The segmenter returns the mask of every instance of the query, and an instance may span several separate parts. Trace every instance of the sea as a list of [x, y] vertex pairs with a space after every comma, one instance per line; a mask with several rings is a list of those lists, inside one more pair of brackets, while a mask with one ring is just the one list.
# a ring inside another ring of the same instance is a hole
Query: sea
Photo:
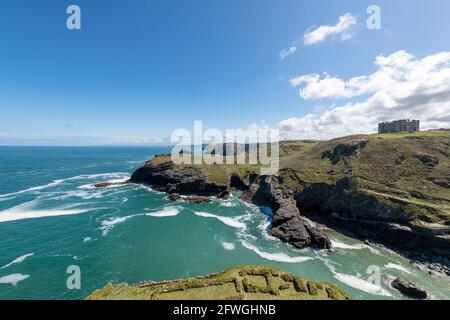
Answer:
[[272, 266], [310, 279], [330, 282], [346, 291], [352, 299], [407, 299], [388, 284], [398, 276], [425, 289], [430, 295], [430, 299], [450, 299], [450, 280], [446, 277], [431, 275], [394, 252], [375, 245], [370, 245], [334, 232], [330, 233], [334, 249], [330, 251], [309, 249], [298, 250], [270, 236], [267, 231], [270, 226], [270, 210], [241, 202], [237, 193], [229, 200], [214, 199], [209, 204], [195, 204], [168, 201], [166, 194], [155, 191], [144, 185], [118, 185], [100, 189], [93, 187], [93, 183], [126, 181], [133, 171], [157, 154], [170, 152], [169, 147], [0, 147], [0, 299], [84, 299], [95, 290], [111, 284], [177, 279], [223, 271], [230, 266], [254, 264]]

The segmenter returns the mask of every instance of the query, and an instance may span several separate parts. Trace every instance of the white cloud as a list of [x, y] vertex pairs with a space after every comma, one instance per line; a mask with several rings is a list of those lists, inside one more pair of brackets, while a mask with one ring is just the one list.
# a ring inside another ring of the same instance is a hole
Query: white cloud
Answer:
[[304, 45], [313, 45], [325, 41], [328, 37], [337, 35], [341, 35], [341, 40], [345, 41], [349, 39], [353, 36], [353, 27], [357, 25], [357, 20], [352, 14], [348, 13], [338, 18], [340, 19], [336, 25], [325, 25], [314, 28], [310, 31], [307, 31], [304, 35]]
[[290, 55], [294, 54], [297, 50], [297, 48], [296, 46], [292, 46], [288, 48], [286, 48], [280, 51], [279, 56], [281, 60], [283, 60]]
[[[340, 34], [342, 42], [353, 37], [353, 27], [357, 25], [357, 19], [349, 13], [339, 17], [339, 22], [333, 26], [326, 25], [312, 28], [304, 34], [303, 41], [304, 45], [312, 45], [324, 41], [327, 37]], [[289, 56], [295, 53], [298, 49], [298, 45], [301, 41], [293, 41], [291, 46], [286, 48], [282, 49], [279, 54], [280, 60], [283, 60]]]
[[375, 60], [376, 71], [372, 75], [354, 77], [346, 81], [326, 74], [321, 78], [319, 74], [305, 75], [290, 80], [293, 86], [303, 86], [300, 90], [300, 96], [304, 99], [343, 98], [364, 97], [362, 102], [349, 102], [343, 105], [331, 107], [322, 114], [312, 113], [303, 117], [283, 120], [278, 125], [282, 138], [305, 138], [324, 139], [351, 134], [375, 132], [378, 122], [387, 120], [411, 118], [421, 120], [421, 128], [426, 129], [450, 127], [450, 52], [443, 52], [418, 59], [406, 51], [399, 51], [389, 56], [378, 55]]

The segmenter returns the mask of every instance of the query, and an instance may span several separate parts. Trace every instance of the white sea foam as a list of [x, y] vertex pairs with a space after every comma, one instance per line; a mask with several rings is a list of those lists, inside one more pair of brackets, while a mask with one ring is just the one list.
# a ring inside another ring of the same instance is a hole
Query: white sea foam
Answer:
[[80, 214], [91, 210], [89, 209], [74, 209], [66, 207], [47, 209], [33, 209], [38, 201], [34, 200], [16, 206], [6, 210], [0, 211], [0, 222], [7, 222], [26, 219], [31, 219], [49, 217], [59, 216]]
[[405, 268], [399, 265], [393, 263], [389, 263], [384, 266], [384, 267], [388, 269], [395, 269], [406, 273], [411, 274], [411, 272]]
[[310, 260], [314, 259], [310, 257], [301, 256], [293, 257], [288, 255], [284, 253], [270, 253], [262, 251], [255, 246], [245, 241], [241, 240], [242, 245], [246, 248], [253, 251], [261, 257], [268, 260], [289, 263], [301, 263]]
[[114, 172], [112, 173], [90, 174], [88, 175], [80, 175], [72, 177], [65, 179], [62, 180], [64, 181], [68, 181], [77, 180], [105, 178], [108, 179], [125, 179], [125, 177], [127, 177], [129, 173], [123, 172]]
[[102, 231], [102, 236], [106, 236], [114, 227], [116, 225], [124, 222], [132, 218], [137, 216], [141, 216], [143, 214], [135, 214], [137, 215], [132, 215], [128, 216], [118, 217], [103, 221], [102, 222], [102, 227], [100, 228]]
[[236, 203], [229, 201], [220, 201], [219, 205], [225, 207], [232, 207], [236, 206]]
[[0, 199], [4, 198], [8, 198], [12, 196], [38, 191], [50, 188], [57, 186], [67, 181], [79, 180], [86, 179], [109, 178], [114, 179], [124, 179], [128, 173], [124, 172], [116, 172], [114, 173], [106, 173], [98, 174], [84, 175], [80, 175], [64, 179], [55, 180], [50, 183], [44, 185], [36, 186], [26, 189], [11, 193], [5, 194], [0, 195]]
[[330, 240], [332, 245], [332, 248], [337, 249], [356, 250], [365, 249], [367, 246], [364, 244], [357, 244], [351, 245], [347, 244], [334, 240]]
[[267, 220], [263, 220], [258, 226], [258, 230], [259, 229], [261, 233], [264, 238], [270, 241], [274, 240], [279, 241], [278, 239], [272, 236], [268, 233], [269, 225], [270, 227], [271, 222]]
[[348, 285], [349, 286], [365, 292], [367, 292], [371, 294], [383, 296], [392, 296], [389, 292], [379, 286], [364, 280], [352, 275], [345, 274], [333, 272], [336, 279]]
[[12, 274], [6, 276], [0, 277], [0, 284], [10, 284], [14, 286], [16, 286], [19, 282], [24, 280], [30, 277], [29, 275], [17, 274]]
[[230, 243], [223, 241], [221, 243], [224, 249], [227, 250], [231, 251], [235, 249], [235, 245], [232, 243]]
[[330, 240], [332, 245], [333, 250], [334, 249], [351, 250], [356, 250], [367, 249], [371, 251], [371, 252], [375, 254], [379, 254], [379, 251], [375, 249], [368, 245], [364, 244], [363, 243], [350, 245], [336, 240]]
[[14, 260], [6, 265], [0, 268], [1, 269], [8, 268], [9, 266], [21, 263], [27, 259], [29, 257], [33, 256], [34, 254], [35, 253], [30, 253], [19, 257]]
[[158, 217], [170, 217], [178, 215], [181, 209], [180, 207], [174, 206], [169, 206], [171, 207], [167, 207], [162, 210], [155, 212], [146, 214], [147, 216]]
[[99, 188], [95, 187], [95, 185], [91, 183], [87, 183], [89, 184], [85, 184], [78, 187], [78, 189], [86, 190], [90, 190], [97, 189]]
[[87, 242], [91, 241], [93, 239], [90, 237], [85, 237], [83, 240], [84, 243]]
[[15, 199], [15, 196], [12, 196], [8, 197], [0, 198], [0, 202], [5, 201], [11, 200]]
[[208, 218], [214, 218], [229, 226], [240, 229], [244, 229], [246, 228], [246, 224], [241, 222], [237, 219], [236, 218], [220, 216], [205, 212], [193, 212], [198, 216]]
[[322, 260], [337, 280], [349, 286], [354, 288], [374, 295], [387, 296], [392, 296], [388, 291], [377, 285], [362, 279], [356, 276], [337, 272], [333, 264], [340, 265], [331, 260], [321, 257], [320, 260]]
[[99, 199], [104, 197], [104, 192], [107, 190], [102, 189], [101, 191], [97, 192], [90, 193], [85, 191], [71, 191], [65, 192], [65, 194], [51, 198], [54, 200], [62, 200], [75, 197], [81, 198], [85, 200], [94, 199]]
[[165, 195], [167, 193], [160, 191], [158, 191], [153, 189], [149, 186], [142, 184], [138, 184], [134, 186], [138, 187], [137, 188], [146, 190], [153, 193], [161, 195]]
[[37, 186], [26, 189], [11, 193], [5, 194], [0, 195], [0, 198], [7, 198], [12, 196], [19, 195], [25, 193], [37, 191], [53, 187], [63, 183], [63, 180], [55, 180], [52, 182], [44, 185], [38, 186]]

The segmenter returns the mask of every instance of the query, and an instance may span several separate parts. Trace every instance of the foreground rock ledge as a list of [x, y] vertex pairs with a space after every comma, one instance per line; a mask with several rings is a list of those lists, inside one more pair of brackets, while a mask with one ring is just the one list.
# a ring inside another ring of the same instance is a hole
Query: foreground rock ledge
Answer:
[[343, 291], [330, 283], [312, 281], [282, 271], [271, 267], [257, 266], [236, 266], [228, 269], [223, 272], [194, 278], [157, 282], [145, 282], [135, 285], [120, 284], [116, 285], [109, 285], [101, 289], [97, 290], [87, 297], [87, 300], [348, 300], [349, 296]]

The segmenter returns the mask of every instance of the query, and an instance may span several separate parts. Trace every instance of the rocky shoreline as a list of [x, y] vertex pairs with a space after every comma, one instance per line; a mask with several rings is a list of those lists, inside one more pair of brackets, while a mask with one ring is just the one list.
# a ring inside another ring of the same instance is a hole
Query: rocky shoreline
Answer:
[[450, 137], [448, 133], [436, 132], [385, 138], [378, 136], [350, 136], [322, 142], [300, 141], [288, 141], [280, 144], [280, 168], [278, 176], [260, 176], [258, 166], [220, 165], [174, 165], [169, 155], [159, 155], [134, 172], [127, 183], [149, 184], [153, 189], [168, 193], [171, 200], [205, 204], [212, 197], [227, 199], [233, 190], [241, 191], [241, 200], [263, 207], [269, 207], [273, 213], [270, 230], [271, 235], [298, 248], [313, 246], [320, 249], [328, 249], [332, 246], [324, 230], [329, 228], [361, 240], [382, 245], [437, 273], [450, 275], [450, 161], [449, 157]]
[[[384, 211], [398, 210], [390, 208], [372, 198], [352, 192], [349, 181], [341, 181], [332, 187], [319, 185], [312, 185], [299, 194], [282, 185], [279, 177], [250, 174], [244, 178], [234, 174], [230, 176], [226, 184], [208, 182], [207, 176], [198, 168], [192, 167], [181, 168], [173, 165], [167, 156], [161, 155], [156, 163], [151, 161], [134, 172], [128, 183], [146, 183], [156, 190], [168, 193], [170, 200], [197, 203], [207, 203], [212, 196], [227, 199], [233, 190], [241, 191], [241, 200], [260, 206], [269, 207], [273, 213], [270, 234], [297, 248], [305, 248], [311, 246], [321, 249], [331, 249], [331, 243], [324, 231], [327, 228], [338, 230], [361, 240], [373, 241], [398, 252], [424, 267], [441, 274], [450, 275], [448, 256], [450, 252], [450, 242], [431, 233], [415, 230], [406, 224], [387, 221], [356, 218], [348, 217], [355, 211], [360, 210], [359, 216], [372, 217]], [[332, 208], [350, 214], [346, 216], [331, 212]], [[161, 161], [165, 157], [166, 161]]]
[[230, 176], [228, 184], [220, 184], [208, 182], [207, 177], [198, 169], [190, 167], [181, 169], [172, 164], [169, 157], [162, 155], [159, 159], [166, 157], [167, 161], [155, 164], [150, 161], [144, 166], [135, 171], [129, 181], [133, 183], [144, 183], [159, 191], [168, 192], [170, 200], [180, 200], [182, 195], [189, 196], [184, 199], [204, 199], [204, 197], [213, 196], [220, 198], [228, 198], [232, 190], [242, 190], [241, 200], [257, 205], [271, 208], [273, 213], [270, 234], [300, 249], [313, 246], [323, 249], [330, 249], [332, 244], [319, 225], [306, 218], [301, 216], [296, 204], [293, 192], [279, 184], [278, 177], [250, 175], [248, 181], [244, 181], [236, 175]]

